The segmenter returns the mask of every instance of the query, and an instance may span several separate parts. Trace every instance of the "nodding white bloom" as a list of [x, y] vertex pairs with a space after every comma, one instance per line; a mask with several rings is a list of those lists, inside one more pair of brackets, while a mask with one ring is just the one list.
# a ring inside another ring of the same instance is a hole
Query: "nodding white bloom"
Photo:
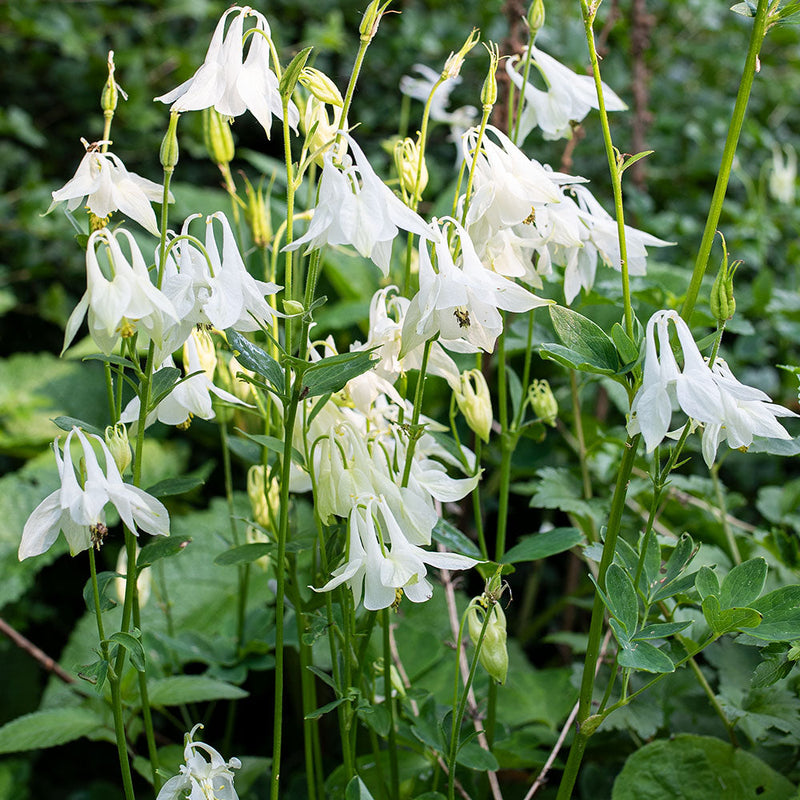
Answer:
[[306, 234], [285, 246], [283, 250], [294, 250], [307, 243], [311, 250], [326, 245], [352, 245], [363, 256], [371, 259], [388, 276], [393, 241], [400, 229], [422, 236], [427, 234], [427, 227], [421, 217], [404, 204], [380, 179], [371, 167], [364, 153], [349, 134], [341, 132], [355, 158], [355, 163], [345, 154], [341, 168], [334, 163], [334, 155], [329, 151], [324, 155], [324, 165], [319, 186], [319, 200]]
[[[103, 228], [93, 232], [88, 239], [86, 255], [87, 289], [67, 321], [62, 353], [73, 340], [87, 312], [90, 335], [105, 354], [110, 354], [120, 337], [130, 336], [137, 330], [143, 330], [156, 344], [160, 345], [165, 328], [178, 322], [178, 317], [172, 302], [152, 284], [145, 261], [133, 236], [123, 228], [113, 231]], [[98, 251], [105, 246], [111, 279], [105, 276], [98, 260]], [[120, 237], [127, 238], [130, 254], [130, 263], [124, 255], [119, 242]]]
[[797, 175], [797, 154], [795, 150], [790, 144], [786, 144], [782, 150], [775, 144], [772, 149], [772, 162], [768, 180], [769, 191], [773, 198], [779, 202], [789, 205], [793, 204], [795, 199]]
[[232, 770], [241, 768], [241, 761], [237, 758], [232, 758], [226, 762], [218, 751], [206, 743], [193, 741], [196, 730], [204, 728], [203, 724], [196, 724], [186, 736], [184, 752], [185, 765], [180, 765], [180, 774], [169, 779], [162, 787], [156, 800], [239, 800], [234, 785], [234, 774]]
[[[678, 407], [691, 419], [703, 425], [703, 456], [709, 466], [713, 463], [718, 445], [725, 440], [734, 448], [749, 447], [755, 435], [785, 439], [792, 438], [776, 420], [777, 416], [796, 416], [793, 412], [770, 402], [770, 397], [760, 390], [740, 383], [733, 375], [725, 362], [719, 359], [710, 369], [699, 350], [686, 323], [674, 310], [657, 311], [649, 320], [646, 330], [643, 382], [632, 403], [628, 429], [631, 434], [642, 433], [649, 453], [667, 436], [674, 407]], [[683, 368], [679, 367], [669, 341], [669, 322], [674, 324], [683, 356]]]
[[[97, 217], [103, 218], [118, 210], [156, 236], [159, 235], [158, 224], [151, 203], [163, 201], [163, 186], [128, 171], [121, 160], [110, 152], [102, 153], [99, 148], [100, 142], [90, 144], [82, 139], [87, 151], [81, 161], [75, 174], [61, 189], [52, 192], [53, 202], [46, 213], [50, 213], [60, 202], [67, 201], [67, 208], [71, 211], [78, 207], [85, 199], [88, 210]], [[174, 202], [171, 193], [168, 201]]]
[[[270, 27], [264, 15], [248, 7], [233, 6], [224, 12], [215, 30], [204, 62], [192, 77], [173, 90], [155, 99], [165, 103], [172, 103], [171, 110], [181, 112], [205, 109], [211, 107], [224, 117], [237, 117], [249, 109], [270, 137], [271, 116], [283, 119], [282, 103], [278, 88], [278, 79], [270, 67], [270, 50], [267, 40], [271, 35]], [[243, 54], [244, 21], [247, 16], [255, 18], [255, 26], [249, 34], [251, 40], [246, 58]], [[289, 101], [289, 124], [296, 131], [300, 113], [294, 103]], [[235, 14], [226, 34], [224, 28], [230, 14]]]
[[[61, 486], [42, 501], [32, 513], [24, 526], [19, 552], [19, 560], [45, 553], [55, 542], [59, 531], [63, 531], [73, 555], [94, 545], [99, 547], [106, 534], [104, 508], [109, 502], [114, 505], [125, 525], [134, 533], [141, 529], [152, 534], [169, 535], [169, 515], [161, 502], [137, 487], [124, 483], [112, 456], [103, 439], [92, 434], [85, 435], [78, 427], [73, 427], [66, 437], [63, 454], [59, 450], [57, 437], [53, 446], [61, 482]], [[70, 447], [74, 435], [82, 447], [82, 467], [84, 481], [80, 481], [73, 462]], [[105, 458], [105, 474], [101, 468], [90, 440], [97, 440]]]
[[[466, 130], [472, 126], [478, 115], [477, 109], [472, 106], [463, 106], [449, 112], [448, 107], [452, 90], [461, 83], [462, 77], [457, 74], [439, 85], [432, 99], [430, 109], [430, 119], [450, 125], [451, 131], [451, 140], [458, 143]], [[434, 87], [441, 77], [441, 73], [436, 71], [424, 64], [414, 64], [412, 70], [418, 77], [407, 75], [400, 78], [400, 91], [405, 95], [426, 104]]]
[[[526, 61], [526, 52], [521, 57], [509, 59], [506, 63], [506, 71], [517, 89], [524, 92], [525, 104], [523, 108], [519, 131], [519, 141], [523, 142], [532, 129], [538, 126], [542, 131], [543, 139], [554, 140], [572, 137], [572, 122], [580, 123], [591, 109], [599, 108], [594, 80], [592, 76], [577, 74], [535, 46], [531, 45], [531, 69], [537, 69], [548, 88], [546, 92], [529, 83], [524, 83], [523, 75], [519, 71]], [[627, 105], [603, 82], [603, 94], [606, 111], [626, 111]]]
[[[257, 280], [247, 271], [228, 220], [221, 211], [206, 217], [205, 254], [187, 239], [182, 239], [174, 246], [175, 256], [168, 256], [165, 271], [164, 292], [173, 302], [179, 314], [179, 323], [168, 332], [162, 354], [170, 352], [185, 341], [192, 328], [198, 324], [208, 324], [220, 331], [232, 327], [239, 331], [253, 331], [259, 329], [258, 320], [270, 322], [274, 315], [282, 316], [265, 300], [265, 296], [274, 294], [282, 288], [276, 284]], [[216, 219], [222, 227], [222, 252], [218, 247], [213, 224]], [[203, 215], [197, 214], [186, 219], [181, 232], [182, 237], [188, 235], [191, 221]]]
[[[194, 416], [207, 420], [215, 417], [211, 395], [234, 405], [253, 408], [232, 394], [214, 385], [213, 381], [216, 362], [216, 357], [210, 335], [206, 332], [194, 330], [184, 344], [183, 353], [184, 373], [189, 377], [177, 384], [165, 398], [147, 416], [146, 427], [152, 424], [156, 419], [164, 424], [187, 428]], [[140, 400], [135, 396], [127, 405], [120, 417], [122, 423], [132, 423], [138, 421], [140, 410]], [[160, 367], [175, 367], [172, 357], [168, 356]], [[208, 353], [210, 347], [210, 357], [202, 357], [202, 353]]]
[[413, 602], [426, 602], [432, 595], [432, 587], [427, 578], [427, 565], [452, 570], [471, 568], [477, 564], [476, 560], [462, 555], [425, 550], [409, 542], [385, 499], [380, 496], [368, 498], [350, 511], [348, 534], [349, 538], [348, 561], [333, 572], [333, 578], [316, 592], [328, 591], [346, 582], [353, 593], [355, 604], [360, 603], [363, 593], [364, 607], [369, 610], [378, 610], [392, 606], [403, 593]]
[[[419, 291], [411, 301], [403, 324], [401, 357], [438, 334], [440, 343], [446, 348], [458, 352], [493, 351], [497, 337], [502, 330], [502, 318], [498, 309], [522, 312], [548, 303], [510, 280], [484, 268], [467, 233], [461, 225], [452, 218], [447, 217], [432, 222], [420, 247]], [[445, 231], [448, 225], [452, 227], [460, 249], [459, 264], [455, 263]], [[432, 242], [438, 264], [434, 269], [427, 242]]]

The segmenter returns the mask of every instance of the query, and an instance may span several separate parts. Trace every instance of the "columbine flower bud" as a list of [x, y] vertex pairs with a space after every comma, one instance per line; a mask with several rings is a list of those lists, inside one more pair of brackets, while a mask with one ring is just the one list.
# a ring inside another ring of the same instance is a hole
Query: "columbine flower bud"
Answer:
[[217, 165], [227, 165], [232, 161], [235, 153], [235, 148], [231, 129], [230, 120], [217, 112], [215, 108], [210, 107], [203, 110], [202, 114], [204, 143], [210, 159]]
[[321, 71], [312, 67], [304, 67], [299, 78], [299, 82], [309, 90], [319, 101], [338, 107], [343, 107], [344, 101], [342, 96], [339, 90], [331, 78]]
[[[428, 181], [428, 172], [425, 160], [422, 154], [419, 138], [415, 141], [408, 137], [395, 143], [393, 154], [395, 166], [403, 192], [416, 201], [420, 199]], [[419, 171], [419, 182], [417, 186], [417, 177]]]
[[110, 50], [108, 54], [108, 77], [103, 89], [101, 96], [101, 107], [105, 115], [112, 116], [117, 106], [119, 94], [121, 94], [123, 99], [127, 99], [127, 95], [116, 82], [114, 75], [115, 71], [114, 56], [114, 51]]
[[[114, 589], [120, 604], [124, 603], [127, 581], [126, 577], [128, 561], [126, 547], [123, 546], [119, 552], [116, 568], [116, 573], [120, 576], [114, 579]], [[149, 568], [145, 568], [140, 571], [136, 581], [139, 600], [139, 605], [144, 606], [147, 602], [151, 593], [152, 579]], [[136, 553], [137, 559], [141, 550], [137, 544], [136, 549]]]
[[460, 386], [455, 392], [456, 401], [469, 426], [484, 442], [488, 442], [493, 418], [491, 399], [487, 383], [480, 369], [472, 369], [462, 373], [460, 377]]
[[506, 643], [507, 635], [506, 617], [500, 603], [492, 603], [487, 611], [484, 607], [484, 599], [480, 598], [473, 601], [468, 612], [468, 626], [470, 638], [477, 648], [486, 615], [490, 616], [487, 624], [479, 655], [479, 661], [493, 679], [501, 684], [505, 684], [508, 668], [508, 655]]
[[[210, 381], [213, 381], [217, 363], [216, 349], [212, 338], [208, 331], [195, 328], [192, 330], [191, 337], [194, 342], [199, 363], [201, 368]], [[189, 362], [187, 349], [188, 348], [184, 347], [184, 365], [187, 375], [192, 369]]]
[[328, 111], [326, 105], [315, 97], [311, 96], [306, 103], [302, 121], [303, 129], [306, 135], [305, 147], [312, 153], [316, 153], [313, 160], [320, 166], [324, 165], [324, 148], [334, 140], [337, 132], [341, 128], [347, 128], [346, 123], [341, 125], [341, 108], [334, 107], [333, 120], [329, 120]]
[[530, 30], [530, 34], [531, 40], [535, 39], [537, 33], [543, 26], [545, 22], [545, 9], [543, 0], [533, 0], [528, 11], [527, 20]]
[[124, 424], [118, 423], [116, 425], [106, 427], [105, 432], [105, 441], [113, 457], [115, 464], [122, 475], [131, 463], [132, 457], [127, 430]]
[[490, 63], [486, 78], [481, 91], [481, 102], [484, 109], [492, 107], [496, 103], [498, 91], [496, 75], [499, 61], [499, 46], [492, 42], [485, 46], [490, 57]]
[[177, 136], [177, 126], [180, 115], [178, 112], [171, 112], [169, 126], [161, 145], [160, 154], [160, 162], [165, 171], [172, 172], [177, 164], [179, 159], [179, 148]]
[[[390, 681], [393, 696], [397, 696], [406, 697], [406, 689], [399, 672], [393, 663], [390, 666]], [[384, 660], [380, 658], [373, 663], [373, 667], [375, 675], [382, 678], [384, 674]], [[383, 686], [382, 679], [379, 685]]]
[[250, 229], [253, 242], [259, 249], [266, 249], [269, 245], [273, 235], [269, 202], [272, 184], [271, 180], [265, 197], [263, 189], [263, 177], [256, 190], [252, 185], [247, 177], [243, 175], [245, 182], [245, 187], [247, 198], [247, 204], [245, 208], [245, 217]]
[[445, 79], [456, 78], [459, 74], [467, 53], [476, 45], [480, 37], [479, 29], [474, 28], [459, 51], [450, 54], [441, 73], [441, 77]]
[[710, 301], [711, 312], [717, 321], [721, 324], [732, 318], [735, 312], [736, 304], [733, 292], [733, 277], [736, 270], [743, 261], [736, 261], [729, 265], [727, 248], [724, 236], [720, 233], [723, 246], [723, 255], [718, 272], [711, 290]]
[[359, 27], [360, 39], [367, 42], [372, 40], [376, 34], [383, 14], [392, 0], [381, 3], [381, 0], [372, 0], [364, 13], [361, 23]]
[[305, 309], [301, 302], [293, 300], [284, 300], [283, 303], [284, 312], [289, 315], [296, 316], [303, 314]]
[[528, 391], [528, 397], [534, 412], [541, 421], [555, 428], [558, 411], [558, 404], [547, 380], [538, 380], [534, 380]]
[[253, 514], [254, 521], [266, 530], [273, 530], [272, 519], [280, 504], [280, 490], [278, 478], [274, 476], [265, 492], [265, 467], [261, 465], [254, 465], [248, 470], [247, 479], [247, 491]]

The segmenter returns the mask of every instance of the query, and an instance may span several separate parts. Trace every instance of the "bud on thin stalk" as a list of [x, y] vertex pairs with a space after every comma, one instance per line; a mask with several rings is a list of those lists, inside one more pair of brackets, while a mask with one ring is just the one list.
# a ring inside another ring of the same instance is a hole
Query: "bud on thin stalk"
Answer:
[[299, 82], [304, 86], [321, 102], [341, 108], [344, 102], [343, 98], [334, 82], [324, 72], [312, 67], [304, 67], [299, 76]]
[[712, 312], [719, 325], [724, 325], [735, 314], [736, 304], [733, 291], [733, 277], [738, 267], [743, 261], [735, 261], [729, 265], [727, 248], [724, 236], [720, 233], [723, 246], [723, 255], [718, 272], [711, 291], [710, 306]]
[[485, 110], [493, 107], [497, 99], [498, 91], [496, 75], [499, 61], [499, 46], [491, 41], [488, 45], [484, 45], [490, 57], [490, 63], [486, 78], [483, 85], [480, 96], [483, 109]]
[[456, 401], [471, 430], [485, 442], [488, 442], [493, 418], [492, 404], [488, 386], [482, 372], [478, 369], [472, 369], [461, 374], [459, 387], [455, 392]]
[[372, 0], [363, 15], [359, 28], [360, 39], [367, 42], [371, 41], [376, 34], [383, 15], [391, 0], [382, 3], [381, 0]]
[[160, 154], [160, 162], [166, 172], [172, 172], [177, 164], [179, 159], [179, 148], [177, 136], [177, 127], [180, 114], [177, 112], [171, 112], [169, 126], [161, 145]]
[[234, 159], [235, 148], [229, 119], [220, 114], [212, 106], [202, 111], [204, 144], [211, 160], [218, 165], [227, 165]]
[[459, 51], [450, 54], [441, 73], [441, 77], [446, 80], [458, 76], [466, 56], [469, 52], [478, 42], [480, 38], [480, 34], [478, 29], [474, 28]]
[[527, 21], [530, 31], [530, 36], [532, 42], [540, 29], [544, 26], [545, 20], [545, 9], [543, 0], [533, 0], [528, 10]]
[[555, 427], [558, 411], [558, 404], [547, 380], [537, 380], [533, 381], [528, 391], [528, 399], [532, 407], [534, 412], [541, 421], [546, 424]]
[[132, 455], [127, 430], [124, 424], [118, 422], [116, 425], [106, 427], [105, 432], [105, 441], [120, 473], [123, 474], [130, 464], [132, 459]]

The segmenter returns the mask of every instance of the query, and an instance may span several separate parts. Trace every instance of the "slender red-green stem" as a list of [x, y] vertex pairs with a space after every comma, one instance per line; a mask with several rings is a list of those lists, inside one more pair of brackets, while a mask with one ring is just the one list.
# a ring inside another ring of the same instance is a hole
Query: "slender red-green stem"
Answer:
[[755, 75], [758, 68], [758, 56], [765, 35], [768, 9], [768, 0], [759, 0], [754, 20], [744, 67], [722, 156], [721, 164], [694, 269], [681, 312], [681, 316], [688, 322], [694, 308], [709, 258], [720, 217], [739, 139]]

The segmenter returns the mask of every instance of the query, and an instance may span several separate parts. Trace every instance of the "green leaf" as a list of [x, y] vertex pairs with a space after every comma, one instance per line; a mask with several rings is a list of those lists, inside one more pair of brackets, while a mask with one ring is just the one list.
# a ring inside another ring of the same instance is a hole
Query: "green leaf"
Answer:
[[61, 415], [52, 419], [53, 423], [61, 429], [68, 432], [71, 431], [73, 426], [77, 426], [85, 432], [93, 434], [98, 436], [104, 440], [104, 431], [82, 420], [71, 416]]
[[708, 595], [703, 599], [702, 608], [705, 619], [711, 629], [715, 634], [720, 635], [745, 628], [749, 629], [757, 627], [761, 621], [761, 614], [753, 608], [731, 608], [721, 609], [719, 599], [714, 595]]
[[583, 516], [593, 517], [593, 507], [589, 502], [583, 499], [582, 490], [579, 479], [567, 468], [543, 467], [537, 471], [538, 481], [534, 484], [536, 488], [531, 500], [531, 506], [541, 508], [553, 508]]
[[348, 381], [368, 371], [373, 368], [374, 362], [372, 357], [373, 349], [363, 351], [357, 351], [328, 357], [312, 364], [304, 371], [302, 378], [301, 398], [312, 397], [334, 393], [344, 388]]
[[720, 592], [720, 587], [718, 577], [711, 568], [705, 566], [700, 568], [696, 574], [695, 581], [695, 586], [702, 600], [709, 596], [719, 596]]
[[624, 627], [630, 637], [636, 629], [639, 615], [638, 599], [631, 579], [625, 570], [614, 562], [608, 568], [605, 578], [605, 592], [610, 604], [609, 610]]
[[613, 785], [612, 800], [717, 800], [721, 798], [751, 798], [759, 800], [789, 800], [797, 795], [793, 784], [751, 753], [715, 738], [683, 734], [674, 737], [651, 742], [633, 753], [628, 759]]
[[448, 550], [455, 553], [465, 555], [483, 561], [483, 557], [476, 545], [464, 534], [457, 528], [445, 519], [439, 518], [434, 527], [432, 533], [432, 539], [438, 543], [443, 545]]
[[111, 643], [115, 643], [126, 649], [130, 657], [131, 663], [138, 672], [145, 672], [145, 653], [140, 639], [130, 633], [122, 632], [115, 632], [107, 639]]
[[556, 305], [550, 305], [549, 312], [555, 331], [565, 346], [582, 357], [585, 363], [605, 372], [609, 371], [614, 372], [619, 368], [619, 361], [614, 343], [596, 323], [568, 308]]
[[784, 658], [775, 658], [763, 662], [758, 665], [753, 674], [751, 684], [752, 688], [765, 688], [773, 685], [790, 674], [794, 666], [794, 663]]
[[141, 550], [137, 559], [137, 568], [141, 570], [161, 559], [170, 557], [183, 551], [192, 540], [188, 537], [171, 536], [167, 537], [156, 537]]
[[69, 742], [87, 735], [102, 727], [105, 721], [93, 711], [83, 707], [69, 707], [34, 712], [18, 718], [0, 727], [0, 753], [7, 753], [46, 748]]
[[178, 675], [155, 680], [149, 682], [149, 698], [152, 706], [168, 706], [222, 699], [240, 699], [245, 697], [249, 694], [241, 688], [219, 680], [202, 676], [184, 675]]
[[173, 367], [163, 367], [153, 374], [150, 393], [150, 410], [154, 409], [161, 401], [167, 397], [182, 374], [179, 368]]
[[[236, 430], [248, 439], [271, 451], [276, 453], [282, 456], [284, 451], [284, 442], [276, 437], [264, 435], [252, 434], [238, 428]], [[292, 447], [291, 454], [292, 460], [302, 467], [305, 467], [305, 460], [302, 454], [296, 448]]]
[[147, 493], [158, 498], [183, 494], [201, 486], [205, 483], [207, 477], [193, 476], [184, 476], [176, 478], [170, 478], [160, 481], [147, 489]]
[[665, 638], [683, 630], [692, 625], [692, 620], [673, 623], [653, 623], [645, 626], [633, 636], [630, 638], [634, 641]]
[[489, 751], [484, 749], [476, 742], [470, 741], [459, 749], [456, 759], [457, 763], [470, 769], [481, 771], [495, 771], [499, 769], [499, 765], [494, 755]]
[[667, 654], [647, 642], [641, 641], [622, 643], [618, 655], [618, 662], [620, 666], [633, 669], [655, 673], [669, 673], [675, 670], [674, 664]]
[[221, 566], [239, 565], [254, 562], [273, 551], [275, 546], [271, 543], [267, 542], [255, 542], [234, 547], [220, 553], [214, 559], [214, 563]]
[[334, 709], [349, 699], [348, 697], [340, 697], [312, 711], [305, 715], [304, 719], [311, 720], [320, 718], [325, 714]]
[[752, 603], [751, 607], [763, 615], [762, 623], [754, 630], [746, 632], [751, 636], [768, 641], [793, 641], [800, 638], [800, 586], [796, 584], [782, 587], [765, 595]]
[[[105, 571], [97, 574], [97, 579], [101, 612], [107, 611], [116, 606], [118, 602], [109, 595], [113, 590], [113, 582], [119, 577], [118, 573], [110, 571]], [[83, 593], [84, 601], [89, 612], [94, 612], [95, 608], [93, 586], [90, 578], [84, 586]]]
[[651, 150], [647, 150], [628, 157], [622, 164], [619, 169], [619, 173], [621, 174], [631, 166], [643, 158], [644, 158], [656, 151]]
[[768, 569], [766, 561], [760, 557], [756, 557], [736, 566], [725, 576], [722, 583], [719, 598], [722, 608], [749, 606], [759, 597], [764, 587]]
[[236, 359], [242, 366], [266, 378], [280, 395], [285, 389], [284, 372], [279, 363], [262, 349], [231, 328], [226, 330], [227, 340]]
[[354, 776], [347, 785], [345, 792], [345, 800], [374, 800], [373, 796], [359, 776]]
[[539, 354], [542, 358], [554, 361], [568, 368], [595, 374], [608, 375], [614, 375], [617, 371], [616, 366], [613, 368], [601, 367], [586, 359], [585, 355], [579, 352], [555, 343], [545, 343], [540, 346]]
[[305, 48], [296, 55], [285, 69], [282, 74], [279, 86], [279, 92], [283, 98], [290, 98], [295, 88], [301, 73], [314, 47], [310, 46]]
[[656, 602], [673, 596], [677, 594], [690, 592], [695, 586], [696, 577], [697, 573], [692, 573], [687, 575], [683, 575], [663, 586], [650, 596], [650, 602]]
[[529, 535], [521, 538], [519, 542], [506, 553], [501, 563], [509, 564], [523, 562], [534, 561], [566, 551], [583, 542], [583, 536], [577, 528], [563, 527]]
[[109, 662], [104, 659], [100, 659], [90, 664], [83, 665], [76, 670], [78, 677], [86, 681], [93, 686], [97, 694], [102, 695], [109, 667]]
[[756, 15], [756, 7], [750, 2], [739, 2], [730, 7], [730, 11], [736, 14], [749, 18], [754, 18]]
[[683, 533], [680, 538], [677, 544], [673, 549], [667, 561], [663, 571], [663, 576], [656, 585], [661, 586], [666, 586], [676, 579], [691, 561], [696, 552], [692, 538], [688, 533]]

